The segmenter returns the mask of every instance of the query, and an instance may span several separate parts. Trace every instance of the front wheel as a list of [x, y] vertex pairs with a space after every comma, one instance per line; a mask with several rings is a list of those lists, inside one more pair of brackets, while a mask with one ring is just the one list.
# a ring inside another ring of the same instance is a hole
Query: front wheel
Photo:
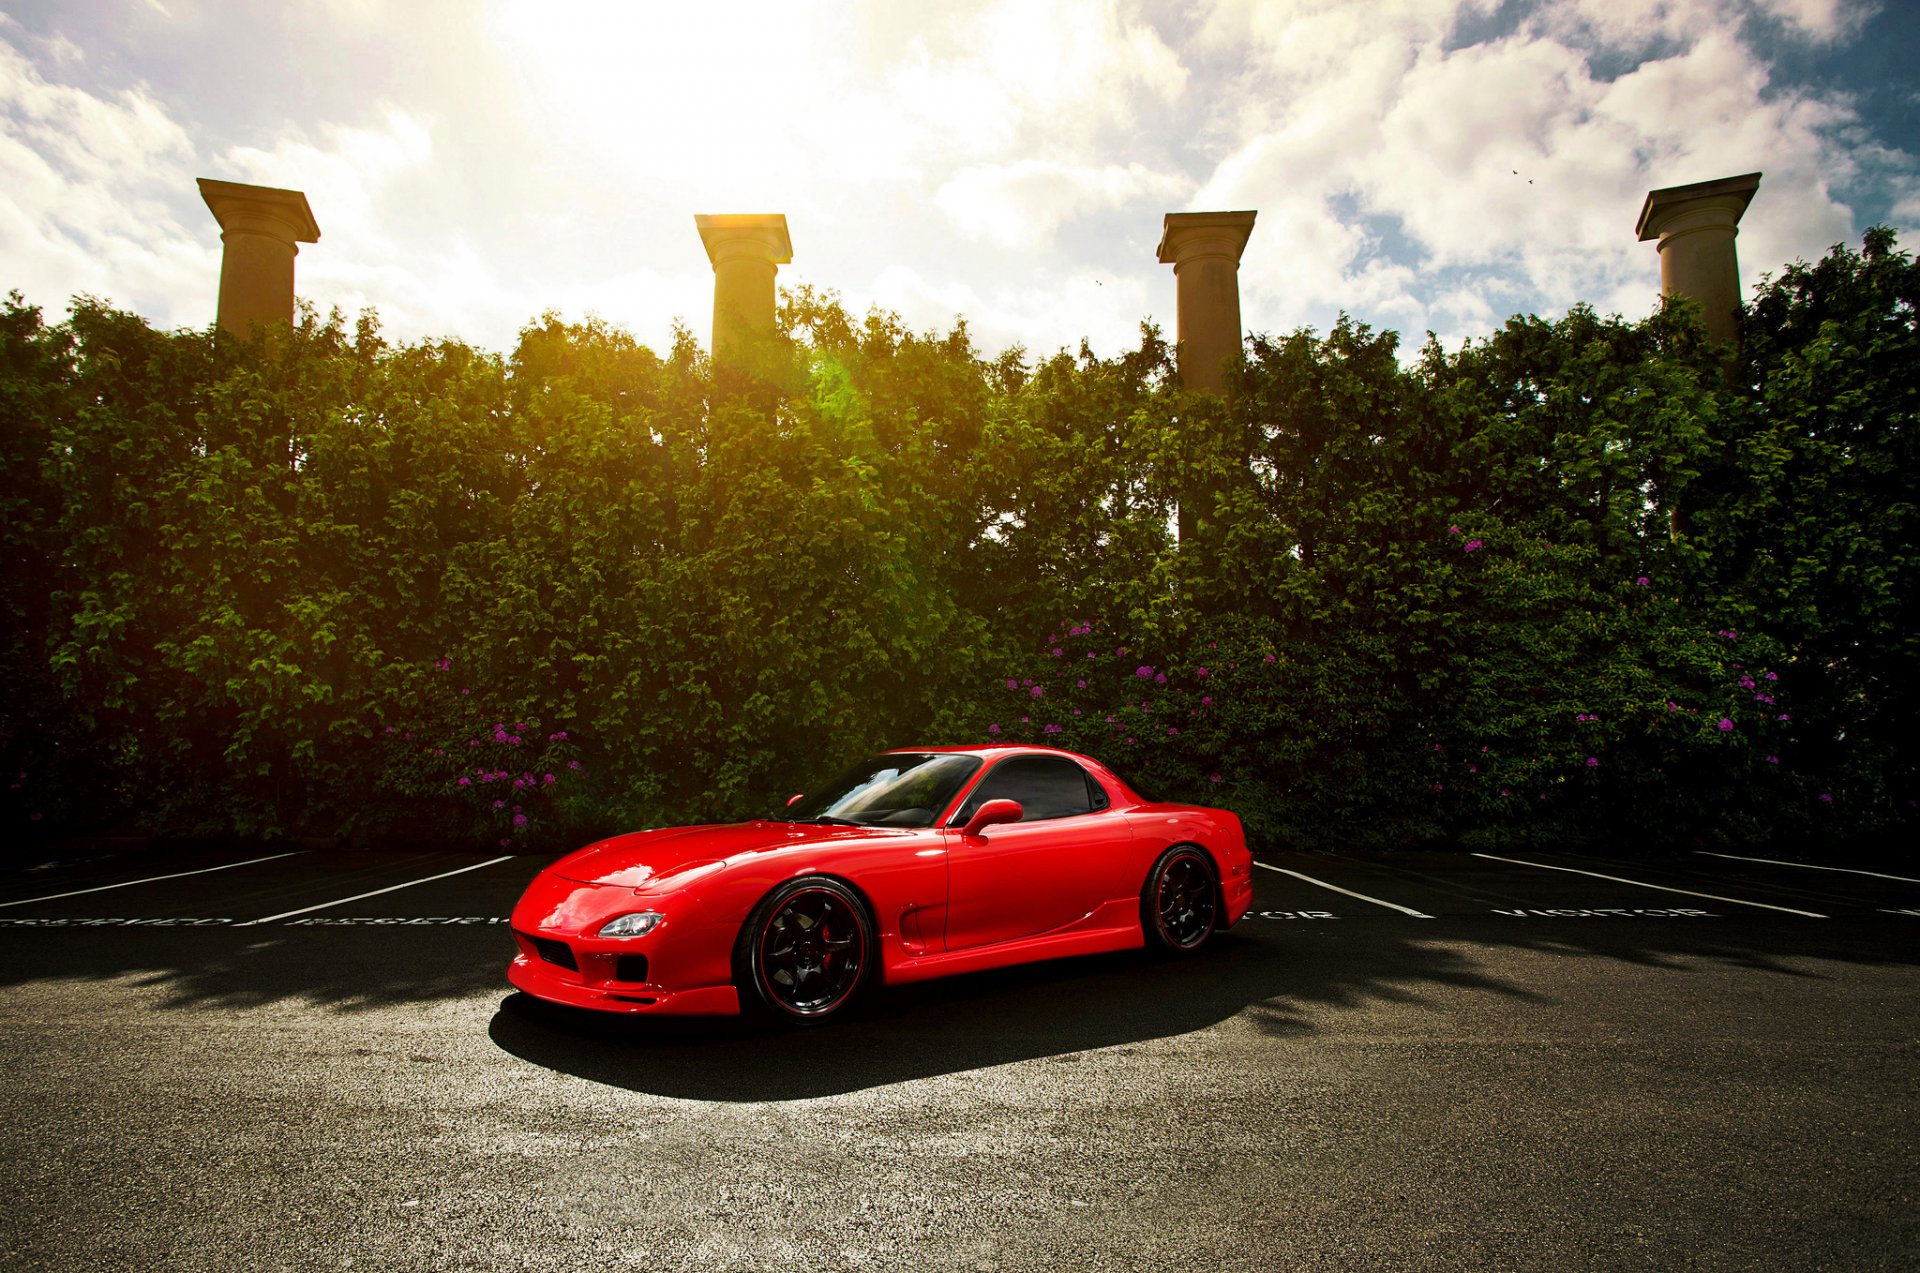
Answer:
[[793, 1023], [819, 1023], [837, 1014], [853, 996], [868, 971], [874, 945], [872, 926], [861, 901], [846, 885], [824, 876], [792, 880], [771, 892], [755, 909], [742, 932], [738, 964], [743, 1005], [755, 1004], [774, 1018]]
[[1141, 898], [1142, 926], [1149, 947], [1166, 952], [1185, 952], [1199, 948], [1215, 930], [1219, 895], [1213, 864], [1208, 854], [1193, 845], [1172, 847], [1158, 859], [1147, 877]]

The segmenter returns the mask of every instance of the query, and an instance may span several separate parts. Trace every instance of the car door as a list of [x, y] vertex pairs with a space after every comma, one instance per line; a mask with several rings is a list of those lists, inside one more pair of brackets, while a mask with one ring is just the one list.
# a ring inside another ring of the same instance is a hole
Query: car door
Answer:
[[946, 931], [947, 949], [957, 950], [1038, 935], [1079, 921], [1113, 896], [1127, 859], [1132, 832], [1124, 819], [1108, 810], [1106, 793], [1071, 759], [1052, 756], [1014, 756], [999, 761], [973, 790], [951, 824], [958, 827], [986, 800], [1006, 798], [1019, 801], [1026, 815], [1021, 822], [993, 825], [974, 838], [949, 832], [949, 900]]

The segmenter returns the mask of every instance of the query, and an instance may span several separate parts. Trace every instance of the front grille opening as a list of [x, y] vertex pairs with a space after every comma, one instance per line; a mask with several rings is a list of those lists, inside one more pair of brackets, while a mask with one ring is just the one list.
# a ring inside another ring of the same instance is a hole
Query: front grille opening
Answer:
[[545, 961], [578, 973], [579, 969], [572, 949], [566, 943], [558, 940], [533, 936], [529, 936], [540, 957]]
[[648, 960], [645, 954], [628, 954], [617, 956], [615, 979], [624, 982], [644, 983], [648, 981]]

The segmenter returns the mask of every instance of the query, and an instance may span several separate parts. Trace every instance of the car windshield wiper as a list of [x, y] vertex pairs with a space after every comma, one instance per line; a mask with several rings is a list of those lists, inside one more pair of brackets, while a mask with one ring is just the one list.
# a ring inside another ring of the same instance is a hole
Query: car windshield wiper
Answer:
[[824, 825], [857, 826], [865, 825], [859, 822], [830, 815], [820, 815], [812, 818], [798, 819], [801, 822]]

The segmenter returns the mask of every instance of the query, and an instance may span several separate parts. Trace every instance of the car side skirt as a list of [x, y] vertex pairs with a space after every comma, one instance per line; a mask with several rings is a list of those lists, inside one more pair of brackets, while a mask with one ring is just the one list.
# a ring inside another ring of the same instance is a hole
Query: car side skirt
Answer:
[[1111, 900], [1074, 924], [1045, 933], [961, 950], [896, 958], [884, 964], [883, 979], [891, 985], [957, 974], [994, 969], [1048, 959], [1140, 948], [1144, 945], [1137, 898]]

